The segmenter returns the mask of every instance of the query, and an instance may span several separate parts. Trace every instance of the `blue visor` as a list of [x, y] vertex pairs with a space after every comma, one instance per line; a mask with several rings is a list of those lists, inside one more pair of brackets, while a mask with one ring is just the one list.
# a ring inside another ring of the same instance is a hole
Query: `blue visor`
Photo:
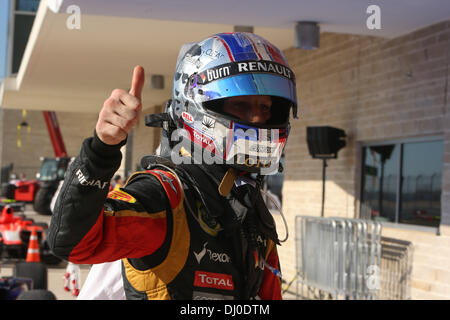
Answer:
[[199, 102], [204, 102], [224, 98], [246, 95], [263, 95], [274, 96], [284, 98], [290, 101], [295, 105], [297, 105], [296, 89], [295, 84], [293, 81], [281, 76], [265, 73], [253, 73], [249, 74], [242, 74], [219, 79], [208, 83], [195, 85], [192, 89], [197, 92], [193, 95], [200, 100]]

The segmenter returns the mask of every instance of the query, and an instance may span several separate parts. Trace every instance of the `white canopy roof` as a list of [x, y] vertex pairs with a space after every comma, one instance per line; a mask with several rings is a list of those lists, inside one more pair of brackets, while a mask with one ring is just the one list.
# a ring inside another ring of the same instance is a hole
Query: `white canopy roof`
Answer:
[[[316, 0], [312, 1], [290, 0], [271, 1], [267, 0], [229, 0], [225, 1], [189, 0], [126, 0], [42, 0], [33, 27], [18, 74], [14, 77], [3, 79], [0, 91], [0, 105], [4, 108], [98, 112], [106, 98], [114, 88], [129, 89], [133, 67], [139, 63], [145, 68], [148, 81], [143, 93], [145, 106], [162, 103], [171, 96], [171, 83], [179, 48], [185, 43], [199, 40], [214, 33], [233, 31], [233, 25], [254, 25], [254, 32], [266, 38], [282, 49], [292, 47], [294, 43], [294, 26], [296, 21], [318, 21], [322, 31], [327, 31], [388, 37], [395, 37], [446, 19], [450, 18], [450, 2], [446, 0], [414, 0], [376, 1], [381, 10], [381, 30], [369, 30], [366, 25], [367, 14], [366, 9], [374, 1], [358, 0]], [[66, 24], [71, 14], [66, 12], [73, 5], [77, 5], [81, 12], [80, 29], [69, 29]], [[161, 74], [165, 76], [165, 88], [161, 90], [150, 89], [150, 74]]]

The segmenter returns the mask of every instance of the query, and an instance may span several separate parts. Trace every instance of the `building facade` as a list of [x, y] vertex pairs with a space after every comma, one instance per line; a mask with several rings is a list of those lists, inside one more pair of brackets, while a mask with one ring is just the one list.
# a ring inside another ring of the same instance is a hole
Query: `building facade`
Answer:
[[[314, 51], [286, 50], [285, 53], [297, 77], [298, 95], [300, 99], [300, 119], [292, 121], [292, 130], [286, 150], [286, 166], [283, 189], [283, 208], [290, 230], [290, 239], [279, 248], [283, 270], [288, 281], [295, 275], [294, 220], [297, 215], [320, 216], [322, 195], [322, 162], [311, 157], [306, 142], [306, 126], [331, 126], [343, 129], [347, 134], [346, 147], [340, 150], [336, 160], [328, 160], [324, 217], [371, 218], [383, 223], [382, 235], [412, 242], [414, 249], [411, 295], [413, 299], [450, 299], [450, 187], [450, 111], [448, 95], [450, 21], [445, 21], [390, 40], [373, 37], [326, 33], [321, 34], [320, 49]], [[278, 218], [278, 229], [283, 233], [282, 219]]]

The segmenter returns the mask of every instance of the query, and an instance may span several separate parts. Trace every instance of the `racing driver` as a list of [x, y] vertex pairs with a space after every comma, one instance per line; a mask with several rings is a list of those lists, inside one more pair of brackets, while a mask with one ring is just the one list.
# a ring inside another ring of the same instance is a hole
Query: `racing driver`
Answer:
[[83, 141], [80, 153], [69, 169], [55, 206], [48, 237], [49, 244], [55, 254], [76, 264], [94, 264], [121, 260], [123, 287], [127, 299], [281, 299], [281, 272], [276, 248], [280, 243], [274, 221], [261, 195], [264, 176], [281, 170], [280, 160], [289, 132], [289, 115], [297, 116], [295, 77], [281, 51], [265, 39], [253, 33], [218, 33], [199, 42], [184, 45], [179, 53], [174, 77], [172, 99], [167, 102], [164, 113], [146, 117], [146, 125], [162, 127], [161, 155], [146, 156], [141, 161], [142, 170], [131, 175], [123, 187], [109, 192], [109, 182], [121, 164], [121, 147], [127, 142], [127, 135], [136, 124], [141, 112], [145, 70], [140, 66], [135, 67], [129, 92], [119, 89], [113, 90], [101, 109], [93, 136]]

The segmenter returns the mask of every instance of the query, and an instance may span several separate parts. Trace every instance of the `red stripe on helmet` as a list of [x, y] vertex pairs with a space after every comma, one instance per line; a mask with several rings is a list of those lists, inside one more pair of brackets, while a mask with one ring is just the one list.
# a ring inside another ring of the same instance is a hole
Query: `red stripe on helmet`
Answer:
[[229, 57], [232, 62], [236, 61], [235, 60], [230, 49], [228, 45], [223, 39], [218, 36], [215, 36], [213, 37], [221, 41], [222, 43], [225, 47], [227, 51]]
[[270, 45], [269, 43], [265, 42], [264, 44], [274, 61], [284, 65], [286, 65], [286, 62], [277, 49]]

